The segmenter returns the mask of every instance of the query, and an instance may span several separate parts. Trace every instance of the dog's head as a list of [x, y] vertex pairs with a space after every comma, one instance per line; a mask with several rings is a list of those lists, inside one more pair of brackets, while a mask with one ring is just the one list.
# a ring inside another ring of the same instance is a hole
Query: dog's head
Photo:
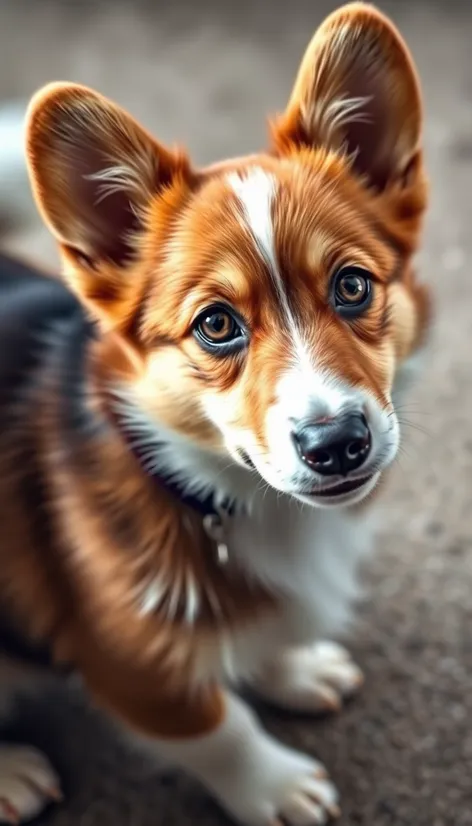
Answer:
[[163, 148], [123, 110], [91, 90], [75, 85], [52, 85], [38, 93], [31, 104], [28, 126], [28, 158], [33, 187], [41, 212], [60, 244], [67, 279], [88, 307], [101, 319], [105, 332], [132, 355], [127, 381], [132, 398], [148, 419], [169, 427], [207, 449], [251, 465], [274, 487], [317, 505], [350, 503], [365, 497], [396, 453], [400, 436], [391, 397], [395, 374], [417, 343], [424, 321], [424, 293], [414, 282], [409, 261], [417, 245], [426, 196], [421, 147], [422, 110], [418, 83], [406, 46], [390, 22], [372, 7], [356, 2], [331, 15], [318, 30], [305, 53], [286, 112], [271, 123], [271, 143], [267, 152], [195, 170], [184, 153]]

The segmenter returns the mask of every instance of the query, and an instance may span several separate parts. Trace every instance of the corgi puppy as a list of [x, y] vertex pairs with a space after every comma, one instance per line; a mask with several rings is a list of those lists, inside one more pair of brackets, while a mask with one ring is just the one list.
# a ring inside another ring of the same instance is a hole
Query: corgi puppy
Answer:
[[[183, 150], [161, 146], [122, 109], [92, 90], [73, 84], [51, 84], [33, 97], [27, 118], [27, 154], [30, 178], [39, 210], [60, 245], [65, 284], [3, 259], [1, 263], [0, 434], [1, 612], [11, 653], [21, 650], [79, 672], [92, 698], [150, 747], [196, 777], [237, 821], [252, 826], [321, 824], [338, 813], [337, 794], [322, 765], [270, 737], [235, 690], [239, 685], [284, 708], [311, 713], [336, 708], [361, 685], [362, 675], [345, 650], [327, 641], [346, 629], [356, 594], [356, 570], [369, 539], [374, 492], [397, 454], [400, 437], [393, 392], [428, 329], [429, 298], [411, 267], [428, 199], [422, 153], [422, 110], [418, 80], [405, 44], [391, 22], [370, 5], [353, 2], [328, 17], [309, 44], [285, 112], [271, 122], [268, 150], [196, 170]], [[31, 817], [58, 788], [57, 778], [45, 759], [30, 749], [0, 751], [0, 812], [13, 822]]]

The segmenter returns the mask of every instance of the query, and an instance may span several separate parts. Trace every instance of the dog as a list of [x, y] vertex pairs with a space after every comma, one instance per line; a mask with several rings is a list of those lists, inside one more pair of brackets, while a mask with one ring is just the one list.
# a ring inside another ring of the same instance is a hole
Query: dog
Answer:
[[[52, 84], [40, 90], [30, 103], [26, 127], [27, 161], [32, 188], [41, 216], [57, 240], [63, 266], [63, 281], [2, 257], [0, 315], [0, 522], [2, 646], [9, 657], [79, 672], [91, 698], [145, 744], [200, 780], [234, 819], [249, 826], [322, 824], [339, 813], [337, 793], [324, 768], [311, 757], [288, 748], [265, 732], [237, 687], [287, 709], [312, 713], [335, 709], [362, 684], [362, 672], [335, 640], [348, 629], [356, 599], [358, 564], [370, 546], [376, 493], [398, 451], [401, 433], [394, 403], [414, 358], [423, 346], [430, 322], [430, 295], [412, 269], [429, 196], [422, 151], [422, 101], [417, 74], [405, 43], [392, 23], [370, 4], [350, 3], [329, 16], [310, 40], [285, 111], [271, 120], [268, 150], [196, 170], [183, 150], [161, 146], [130, 115], [95, 91], [75, 84]], [[5, 821], [27, 820], [60, 793], [57, 775], [46, 759], [29, 747], [3, 747], [0, 753], [0, 810]], [[11, 672], [2, 694], [15, 690]]]

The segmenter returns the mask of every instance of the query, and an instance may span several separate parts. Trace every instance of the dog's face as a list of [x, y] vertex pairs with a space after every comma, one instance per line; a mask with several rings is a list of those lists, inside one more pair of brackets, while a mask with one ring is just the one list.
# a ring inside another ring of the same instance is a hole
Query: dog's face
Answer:
[[128, 395], [150, 421], [166, 425], [203, 446], [254, 467], [274, 487], [318, 506], [349, 504], [366, 496], [395, 455], [399, 444], [398, 424], [391, 397], [396, 372], [417, 342], [424, 317], [424, 293], [413, 282], [409, 261], [417, 243], [426, 198], [420, 149], [421, 109], [417, 80], [405, 46], [391, 24], [371, 7], [356, 2], [332, 15], [317, 32], [306, 53], [286, 112], [272, 124], [272, 142], [269, 152], [195, 171], [183, 154], [163, 149], [122, 110], [89, 89], [67, 85], [49, 87], [34, 99], [29, 118], [28, 153], [33, 186], [41, 211], [60, 242], [67, 277], [80, 296], [101, 318], [109, 340], [130, 355], [126, 379]]

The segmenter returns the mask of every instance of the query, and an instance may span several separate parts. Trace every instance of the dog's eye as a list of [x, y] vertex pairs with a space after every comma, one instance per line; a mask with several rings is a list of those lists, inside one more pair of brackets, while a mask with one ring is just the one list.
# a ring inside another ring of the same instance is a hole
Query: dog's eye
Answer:
[[194, 332], [195, 336], [199, 342], [204, 348], [213, 352], [217, 350], [220, 352], [232, 352], [244, 344], [246, 340], [246, 335], [241, 325], [230, 310], [222, 306], [212, 306], [203, 311], [198, 317], [194, 325]]
[[372, 282], [370, 273], [362, 268], [355, 266], [350, 266], [341, 269], [335, 274], [332, 295], [332, 299], [335, 308], [340, 314], [348, 317], [357, 315], [364, 311], [370, 304], [372, 297]]
[[225, 343], [233, 338], [238, 329], [235, 321], [226, 311], [219, 310], [205, 315], [200, 321], [199, 328], [202, 335], [211, 342], [216, 344]]

